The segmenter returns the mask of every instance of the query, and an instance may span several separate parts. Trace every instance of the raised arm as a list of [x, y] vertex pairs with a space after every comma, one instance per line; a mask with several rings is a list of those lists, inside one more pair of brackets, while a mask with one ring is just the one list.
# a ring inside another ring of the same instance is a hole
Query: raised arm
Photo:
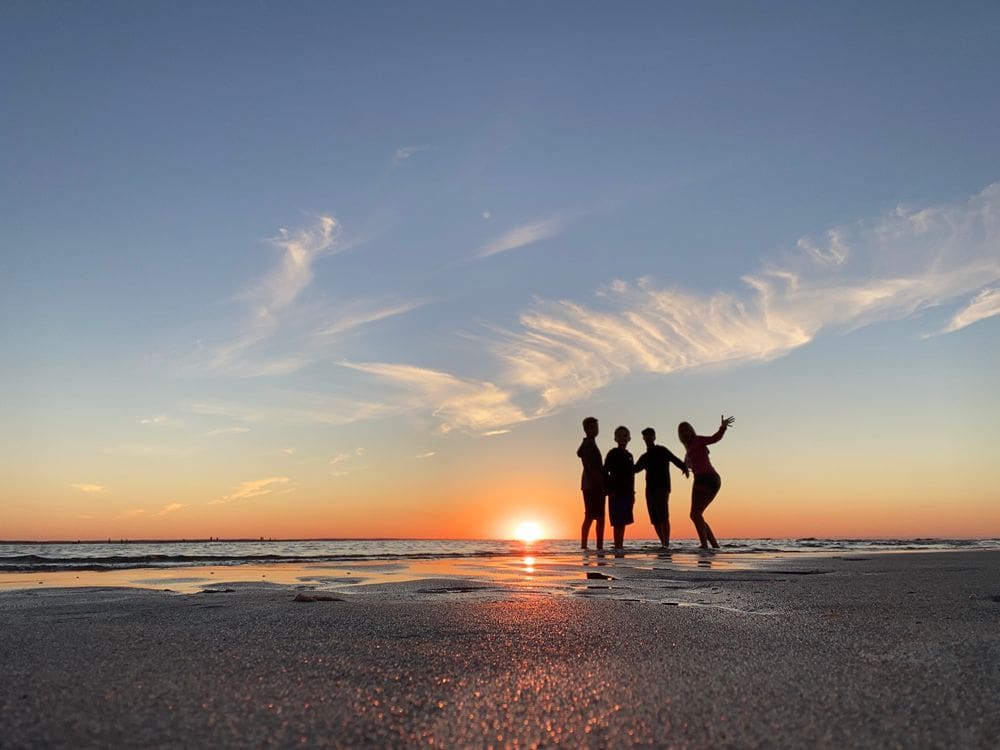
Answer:
[[716, 433], [709, 437], [702, 438], [704, 444], [706, 445], [715, 443], [721, 440], [729, 426], [731, 426], [736, 419], [733, 417], [726, 417], [723, 415], [720, 422], [720, 426]]

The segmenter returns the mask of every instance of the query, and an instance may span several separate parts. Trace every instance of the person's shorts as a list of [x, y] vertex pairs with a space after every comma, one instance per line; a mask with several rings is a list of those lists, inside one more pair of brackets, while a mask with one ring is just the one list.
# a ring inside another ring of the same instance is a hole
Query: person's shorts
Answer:
[[634, 523], [633, 511], [634, 499], [634, 495], [611, 495], [608, 499], [611, 526], [624, 526]]
[[693, 487], [699, 487], [710, 491], [709, 497], [712, 498], [717, 494], [721, 487], [721, 477], [717, 474], [696, 474], [693, 483]]
[[646, 493], [646, 504], [651, 524], [656, 526], [668, 520], [668, 512], [669, 492], [662, 492]]
[[583, 495], [585, 510], [585, 519], [594, 520], [603, 520], [605, 517], [605, 495], [603, 490], [583, 490]]

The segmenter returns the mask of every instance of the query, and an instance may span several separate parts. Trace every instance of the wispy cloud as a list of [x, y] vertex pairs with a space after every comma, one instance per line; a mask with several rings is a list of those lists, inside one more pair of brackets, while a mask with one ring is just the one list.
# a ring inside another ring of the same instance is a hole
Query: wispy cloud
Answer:
[[705, 366], [727, 366], [776, 358], [805, 345], [824, 332], [844, 332], [880, 321], [906, 318], [930, 307], [952, 303], [973, 295], [944, 330], [953, 331], [998, 313], [1000, 270], [1000, 183], [994, 184], [962, 206], [913, 210], [899, 208], [874, 221], [829, 231], [824, 242], [799, 240], [799, 254], [765, 265], [760, 271], [743, 277], [743, 288], [704, 294], [660, 286], [651, 278], [613, 282], [596, 297], [599, 304], [587, 305], [567, 300], [539, 300], [519, 317], [519, 325], [494, 346], [507, 368], [501, 381], [511, 390], [538, 394], [538, 414], [580, 401], [617, 379], [634, 372], [668, 373]]
[[127, 519], [136, 518], [145, 515], [146, 513], [145, 509], [139, 508], [133, 508], [131, 509], [127, 509], [120, 513], [118, 517], [120, 519]]
[[982, 291], [968, 304], [957, 312], [942, 332], [947, 333], [954, 332], [980, 321], [1000, 314], [1000, 289], [992, 288]]
[[272, 492], [276, 489], [274, 485], [279, 485], [287, 483], [291, 480], [287, 477], [280, 476], [254, 480], [245, 481], [236, 486], [229, 494], [211, 502], [210, 504], [222, 504], [268, 494]]
[[160, 414], [158, 415], [152, 416], [141, 420], [141, 424], [148, 425], [164, 425], [169, 422], [169, 418], [164, 414]]
[[425, 453], [416, 455], [415, 458], [418, 459], [427, 459], [432, 457], [436, 455], [435, 451], [430, 451]]
[[340, 240], [340, 224], [333, 216], [320, 215], [311, 226], [292, 230], [282, 228], [270, 242], [278, 251], [277, 263], [263, 278], [238, 295], [235, 299], [250, 303], [252, 311], [241, 332], [227, 343], [208, 348], [199, 358], [204, 369], [251, 377], [287, 374], [302, 368], [310, 359], [301, 352], [287, 352], [281, 345], [276, 352], [265, 349], [280, 330], [282, 321], [292, 305], [314, 277], [313, 267], [318, 258], [348, 249]]
[[556, 235], [563, 229], [564, 221], [559, 218], [550, 218], [523, 225], [507, 232], [484, 246], [478, 253], [478, 257], [486, 257], [523, 247], [540, 241]]
[[196, 373], [209, 373], [251, 378], [275, 377], [292, 374], [317, 361], [330, 358], [342, 336], [368, 325], [407, 313], [425, 304], [428, 300], [344, 300], [332, 305], [320, 294], [304, 294], [314, 280], [316, 263], [322, 258], [348, 250], [353, 245], [343, 239], [339, 222], [332, 216], [322, 215], [307, 227], [293, 230], [283, 229], [270, 242], [278, 251], [277, 263], [259, 280], [232, 299], [249, 305], [248, 315], [227, 340], [213, 345], [199, 339], [197, 350], [189, 359], [187, 369]]
[[335, 336], [343, 334], [369, 324], [407, 313], [426, 304], [425, 300], [400, 303], [386, 306], [355, 309], [349, 309], [339, 314], [332, 322], [319, 328], [315, 334], [319, 336]]
[[99, 494], [107, 491], [107, 487], [103, 485], [91, 483], [75, 483], [70, 486], [86, 494]]
[[336, 219], [328, 215], [319, 216], [313, 227], [294, 230], [280, 229], [279, 235], [271, 240], [280, 253], [279, 263], [259, 284], [246, 293], [247, 297], [261, 304], [256, 313], [262, 322], [268, 321], [274, 314], [287, 307], [313, 279], [313, 264], [318, 258], [338, 250], [337, 241], [340, 231], [340, 225]]
[[304, 424], [343, 425], [398, 413], [405, 407], [386, 403], [318, 394], [270, 391], [259, 402], [248, 402], [225, 400], [209, 400], [182, 403], [181, 408], [196, 414], [228, 417], [236, 421], [254, 424]]
[[178, 503], [170, 503], [151, 515], [151, 517], [161, 517], [178, 511], [190, 506], [190, 504]]
[[410, 160], [413, 155], [417, 153], [429, 151], [431, 147], [428, 145], [419, 145], [415, 146], [404, 146], [397, 148], [393, 158], [393, 166], [401, 166]]
[[407, 402], [415, 409], [427, 408], [441, 420], [440, 428], [443, 433], [456, 428], [479, 431], [524, 421], [530, 418], [512, 400], [510, 393], [490, 382], [460, 379], [448, 373], [407, 365], [380, 363], [346, 363], [342, 365], [373, 375], [402, 389], [409, 395]]
[[205, 437], [214, 437], [233, 434], [242, 434], [251, 432], [251, 429], [246, 427], [235, 427], [231, 427], [214, 429], [204, 433]]
[[490, 430], [483, 433], [483, 435], [488, 437], [508, 434], [512, 431], [509, 429], [498, 429], [494, 430]]
[[365, 449], [362, 447], [358, 447], [352, 452], [343, 452], [330, 459], [329, 463], [335, 465], [361, 457], [365, 454]]

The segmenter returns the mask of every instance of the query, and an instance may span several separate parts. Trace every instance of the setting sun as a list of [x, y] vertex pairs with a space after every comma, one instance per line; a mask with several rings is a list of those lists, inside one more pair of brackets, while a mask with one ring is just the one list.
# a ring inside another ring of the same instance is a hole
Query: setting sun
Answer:
[[514, 538], [523, 542], [532, 542], [536, 541], [542, 537], [542, 528], [537, 522], [529, 521], [525, 521], [518, 525], [514, 532]]

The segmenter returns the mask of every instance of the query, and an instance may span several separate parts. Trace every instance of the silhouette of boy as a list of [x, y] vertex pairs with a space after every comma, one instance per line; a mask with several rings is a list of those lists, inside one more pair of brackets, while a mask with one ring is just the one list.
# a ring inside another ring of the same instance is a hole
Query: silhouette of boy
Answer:
[[648, 427], [640, 432], [646, 445], [646, 451], [635, 464], [635, 472], [646, 471], [645, 491], [646, 503], [650, 521], [656, 531], [663, 547], [670, 547], [669, 498], [671, 487], [669, 466], [672, 462], [686, 477], [690, 474], [687, 466], [667, 448], [655, 444], [656, 434], [654, 428]]
[[634, 522], [633, 514], [635, 469], [633, 455], [625, 448], [630, 440], [630, 432], [625, 426], [619, 426], [615, 431], [614, 436], [617, 446], [609, 451], [605, 459], [605, 481], [608, 494], [610, 521], [613, 528], [615, 551], [621, 551], [623, 546], [625, 527]]
[[596, 443], [596, 437], [599, 433], [598, 419], [587, 416], [582, 423], [585, 436], [577, 452], [583, 467], [581, 481], [581, 487], [584, 503], [584, 518], [581, 530], [581, 549], [588, 549], [588, 538], [591, 525], [596, 521], [596, 549], [603, 550], [605, 518], [605, 500], [604, 469], [600, 451]]

